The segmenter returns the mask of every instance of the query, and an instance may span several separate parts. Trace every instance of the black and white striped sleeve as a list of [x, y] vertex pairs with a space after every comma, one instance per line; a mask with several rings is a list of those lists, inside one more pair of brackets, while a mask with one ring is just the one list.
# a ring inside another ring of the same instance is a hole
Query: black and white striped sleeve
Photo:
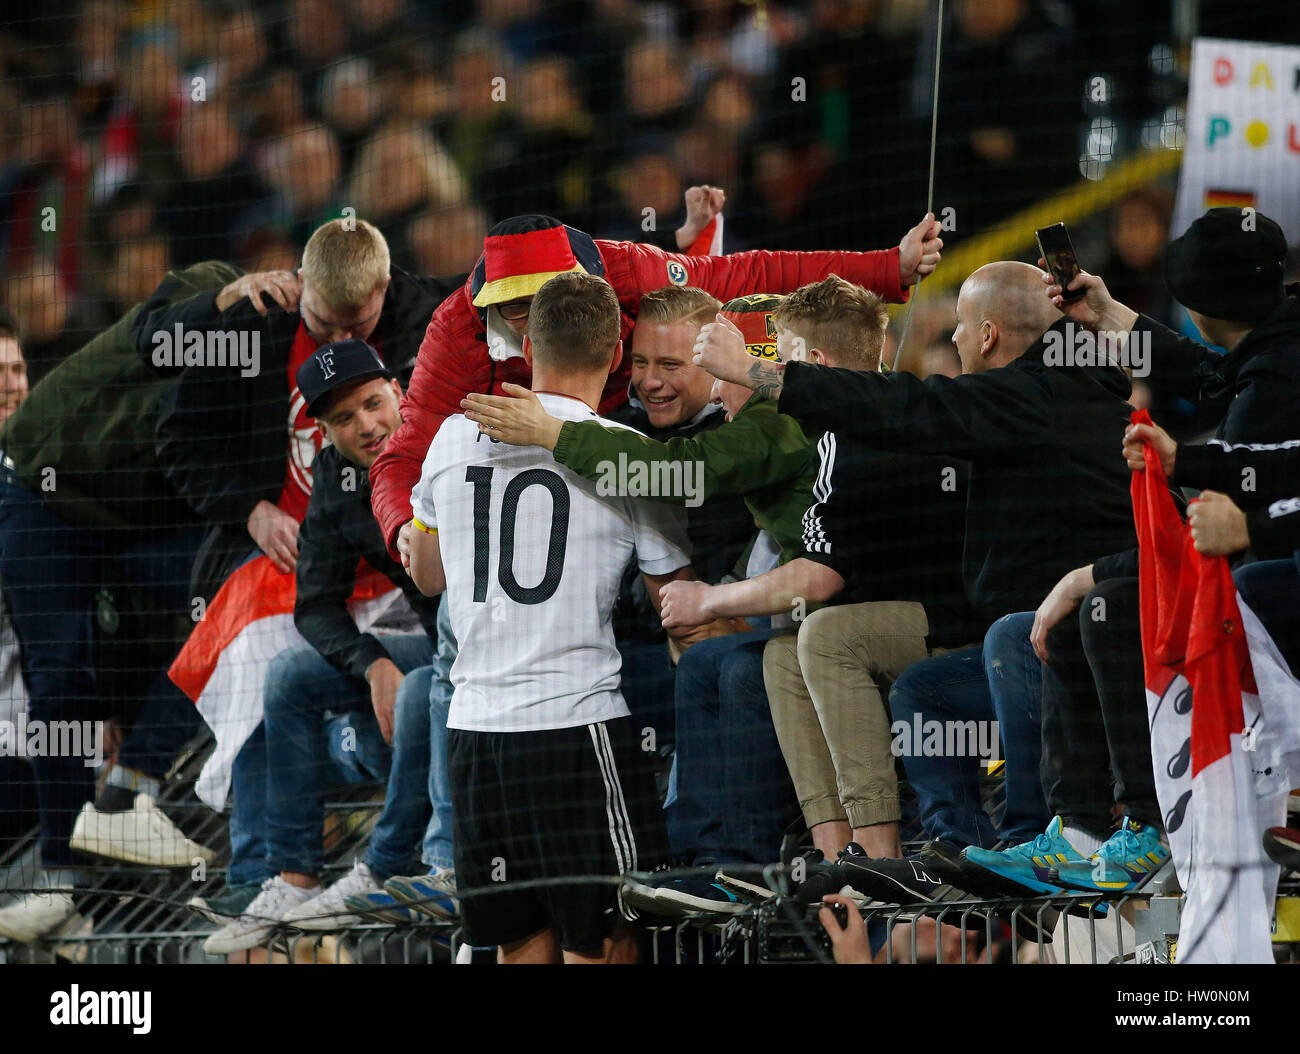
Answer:
[[852, 562], [851, 550], [855, 543], [851, 524], [846, 523], [846, 513], [851, 513], [843, 496], [843, 489], [836, 491], [837, 480], [845, 477], [839, 457], [840, 452], [835, 433], [826, 431], [817, 443], [818, 465], [813, 488], [814, 503], [804, 512], [802, 528], [803, 557], [830, 567], [845, 577]]

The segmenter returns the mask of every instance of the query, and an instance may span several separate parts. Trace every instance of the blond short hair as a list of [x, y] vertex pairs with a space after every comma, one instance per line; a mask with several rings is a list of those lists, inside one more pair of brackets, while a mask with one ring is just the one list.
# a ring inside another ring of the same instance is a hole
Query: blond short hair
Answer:
[[639, 306], [638, 321], [654, 324], [668, 324], [684, 322], [700, 326], [712, 321], [722, 306], [721, 302], [705, 291], [695, 287], [669, 285], [642, 295]]
[[302, 261], [302, 276], [330, 308], [341, 311], [354, 311], [363, 308], [389, 278], [390, 252], [384, 235], [365, 219], [334, 219], [317, 228], [304, 249]]
[[808, 343], [809, 349], [818, 348], [838, 367], [866, 371], [879, 369], [888, 315], [884, 301], [876, 294], [832, 274], [821, 281], [806, 285], [786, 296], [772, 315], [777, 328], [790, 331]]

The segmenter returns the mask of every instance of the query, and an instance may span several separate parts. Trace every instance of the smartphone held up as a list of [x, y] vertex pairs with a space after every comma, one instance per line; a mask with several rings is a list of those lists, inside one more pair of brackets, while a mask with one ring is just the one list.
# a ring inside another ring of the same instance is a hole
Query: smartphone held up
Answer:
[[1083, 298], [1086, 292], [1082, 289], [1071, 290], [1067, 287], [1080, 271], [1075, 252], [1064, 223], [1057, 223], [1034, 232], [1040, 255], [1050, 271], [1056, 284], [1062, 289], [1061, 295], [1063, 303], [1073, 303]]

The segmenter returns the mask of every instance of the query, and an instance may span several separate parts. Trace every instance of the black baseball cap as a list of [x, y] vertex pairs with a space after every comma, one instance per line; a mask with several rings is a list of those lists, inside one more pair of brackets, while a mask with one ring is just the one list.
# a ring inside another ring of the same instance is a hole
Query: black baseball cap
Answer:
[[298, 368], [296, 379], [299, 390], [307, 401], [306, 414], [311, 417], [317, 417], [323, 397], [341, 386], [360, 380], [380, 377], [390, 380], [395, 376], [384, 364], [373, 347], [360, 339], [352, 338], [322, 346]]
[[1165, 263], [1166, 280], [1171, 296], [1187, 307], [1213, 319], [1254, 323], [1265, 319], [1284, 298], [1283, 278], [1287, 254], [1287, 242], [1279, 224], [1260, 213], [1236, 207], [1219, 207], [1210, 209], [1192, 223], [1186, 232], [1167, 246]]

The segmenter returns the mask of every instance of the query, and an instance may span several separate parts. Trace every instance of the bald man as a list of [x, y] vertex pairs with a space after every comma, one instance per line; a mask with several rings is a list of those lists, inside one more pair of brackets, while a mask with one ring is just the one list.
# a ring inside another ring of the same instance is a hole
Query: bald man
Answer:
[[[929, 843], [923, 855], [926, 865], [951, 883], [974, 892], [993, 892], [997, 877], [967, 865], [960, 855], [965, 846], [990, 847], [999, 839], [979, 802], [979, 761], [970, 742], [935, 741], [910, 742], [926, 721], [999, 721], [1008, 770], [1008, 805], [1000, 836], [1013, 844], [1027, 843], [1043, 831], [1047, 818], [1037, 769], [1039, 754], [1037, 661], [1029, 650], [1027, 613], [1034, 610], [1065, 571], [1134, 541], [1127, 468], [1116, 452], [1130, 415], [1128, 378], [1118, 366], [1050, 365], [1072, 334], [1063, 315], [1042, 297], [1043, 273], [1028, 264], [999, 261], [976, 270], [960, 288], [954, 340], [964, 370], [959, 377], [858, 373], [800, 362], [774, 363], [736, 354], [710, 326], [702, 330], [695, 360], [716, 376], [754, 389], [810, 430], [822, 430], [884, 450], [948, 457], [971, 464], [963, 569], [967, 598], [989, 628], [984, 649], [977, 645], [913, 664], [899, 677], [889, 697], [897, 744], [918, 799]], [[926, 559], [927, 538], [917, 537], [915, 560]], [[1000, 675], [992, 690], [985, 669], [986, 660]], [[940, 473], [933, 486], [949, 486], [953, 473]]]

